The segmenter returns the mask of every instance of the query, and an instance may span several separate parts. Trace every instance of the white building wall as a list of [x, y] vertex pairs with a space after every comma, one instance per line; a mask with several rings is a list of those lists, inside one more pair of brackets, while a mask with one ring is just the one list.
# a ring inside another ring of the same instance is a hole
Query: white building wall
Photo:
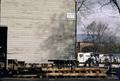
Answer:
[[73, 19], [71, 19], [67, 18], [67, 13], [74, 13], [74, 0], [30, 0], [1, 0], [1, 25], [4, 25], [8, 26], [8, 58], [14, 58], [20, 60], [24, 60], [27, 62], [46, 62], [48, 59], [53, 58], [64, 58], [62, 57], [69, 58], [71, 54], [71, 51], [73, 56], [74, 54], [74, 46], [71, 45], [74, 44], [74, 34], [75, 24]]

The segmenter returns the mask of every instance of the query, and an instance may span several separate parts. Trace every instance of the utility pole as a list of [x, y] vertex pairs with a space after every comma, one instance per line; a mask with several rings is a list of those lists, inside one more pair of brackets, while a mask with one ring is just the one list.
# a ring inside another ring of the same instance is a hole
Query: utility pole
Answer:
[[77, 61], [77, 0], [73, 0], [75, 1], [75, 57]]

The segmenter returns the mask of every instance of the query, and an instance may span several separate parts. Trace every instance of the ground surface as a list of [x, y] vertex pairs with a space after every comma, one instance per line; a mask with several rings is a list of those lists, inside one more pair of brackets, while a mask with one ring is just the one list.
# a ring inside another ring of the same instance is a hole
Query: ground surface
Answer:
[[3, 81], [120, 81], [120, 80], [114, 79], [88, 79], [90, 78], [84, 79], [40, 79], [34, 78], [36, 79], [32, 78], [3, 78], [1, 79], [0, 80]]

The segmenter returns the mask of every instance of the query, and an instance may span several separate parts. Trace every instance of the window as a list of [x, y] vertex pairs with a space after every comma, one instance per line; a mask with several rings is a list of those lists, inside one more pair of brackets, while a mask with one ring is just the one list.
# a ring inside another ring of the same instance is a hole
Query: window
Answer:
[[83, 54], [80, 54], [79, 57], [82, 58], [83, 56]]

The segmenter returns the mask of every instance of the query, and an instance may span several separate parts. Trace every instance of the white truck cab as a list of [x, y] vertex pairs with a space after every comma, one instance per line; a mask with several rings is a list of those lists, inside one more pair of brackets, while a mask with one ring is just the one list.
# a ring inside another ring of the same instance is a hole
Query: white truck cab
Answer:
[[81, 63], [85, 62], [87, 59], [88, 61], [88, 59], [91, 55], [92, 54], [94, 53], [92, 52], [83, 53], [85, 52], [81, 53], [83, 52], [79, 52], [77, 58], [77, 60]]

